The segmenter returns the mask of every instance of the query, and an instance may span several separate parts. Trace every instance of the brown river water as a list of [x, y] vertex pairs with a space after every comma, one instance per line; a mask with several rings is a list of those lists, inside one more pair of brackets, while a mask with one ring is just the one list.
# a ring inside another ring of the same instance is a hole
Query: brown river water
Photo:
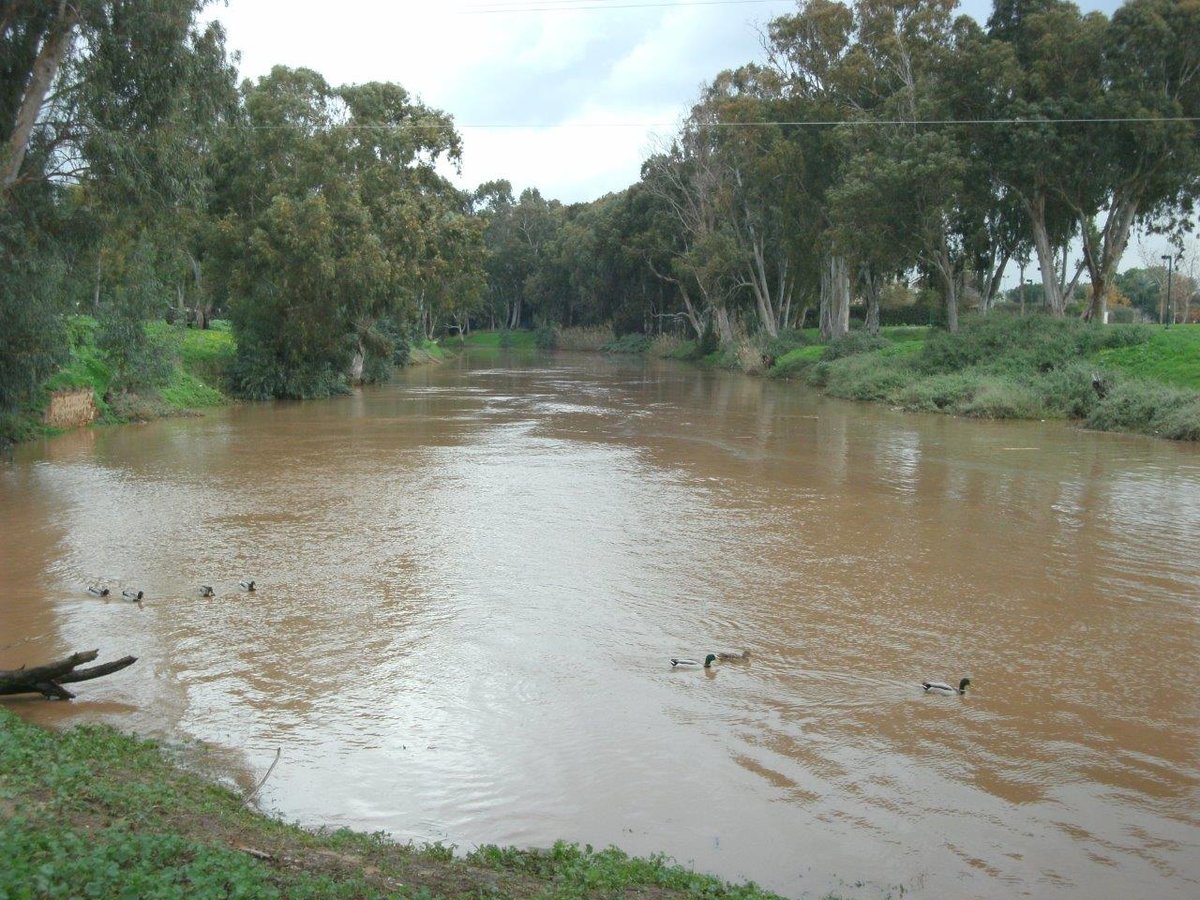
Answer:
[[[21, 449], [0, 468], [0, 669], [100, 646], [101, 662], [129, 653], [140, 662], [115, 676], [77, 685], [73, 703], [11, 698], [4, 705], [30, 720], [56, 725], [99, 720], [176, 742], [204, 742], [239, 760], [255, 779], [283, 752], [259, 799], [289, 821], [386, 831], [403, 840], [545, 846], [560, 838], [644, 854], [661, 850], [681, 864], [800, 897], [981, 897], [1194, 898], [1200, 895], [1200, 457], [1197, 447], [1042, 423], [982, 423], [823, 400], [802, 387], [635, 358], [489, 356], [403, 372], [397, 382], [327, 401], [248, 405], [197, 418], [82, 431]], [[703, 670], [672, 670], [668, 657], [748, 648], [753, 657]], [[144, 590], [143, 606], [87, 595], [92, 582]], [[924, 696], [919, 681], [973, 679], [965, 697]]]

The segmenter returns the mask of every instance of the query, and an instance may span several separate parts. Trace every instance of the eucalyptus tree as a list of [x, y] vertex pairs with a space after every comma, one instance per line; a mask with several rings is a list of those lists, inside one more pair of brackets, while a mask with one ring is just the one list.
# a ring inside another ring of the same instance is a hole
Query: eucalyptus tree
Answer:
[[415, 318], [416, 297], [439, 239], [439, 220], [429, 212], [451, 189], [434, 169], [440, 160], [457, 161], [460, 142], [447, 116], [422, 104], [397, 85], [377, 83], [334, 89], [315, 71], [278, 66], [267, 76], [243, 86], [245, 127], [230, 129], [220, 184], [218, 251], [229, 273], [226, 287], [239, 348], [234, 370], [236, 390], [251, 397], [309, 397], [340, 389], [346, 376], [358, 373], [368, 354], [386, 353], [391, 342], [379, 323], [406, 314]]
[[[215, 113], [232, 95], [232, 75], [220, 25], [197, 23], [204, 0], [56, 0], [4, 4], [0, 17], [0, 197], [7, 226], [0, 238], [0, 282], [23, 287], [0, 302], [0, 332], [7, 340], [43, 348], [27, 357], [37, 361], [28, 383], [35, 384], [64, 348], [54, 319], [62, 309], [57, 299], [91, 269], [94, 305], [103, 291], [106, 326], [126, 358], [137, 359], [144, 331], [129, 324], [164, 301], [162, 286], [193, 233], [187, 225], [202, 208], [206, 189], [205, 147]], [[120, 286], [103, 262], [118, 258], [139, 263], [127, 267]], [[44, 314], [35, 316], [14, 306], [38, 306]], [[47, 339], [58, 343], [59, 353], [44, 352]], [[85, 230], [71, 224], [82, 218], [96, 226]]]
[[720, 121], [718, 107], [703, 100], [694, 106], [671, 147], [650, 157], [642, 167], [642, 183], [669, 214], [676, 239], [669, 272], [656, 272], [657, 276], [677, 288], [692, 326], [699, 336], [706, 321], [712, 322], [721, 344], [731, 344], [734, 339], [731, 305], [741, 283], [737, 237], [728, 214], [731, 188], [720, 153]]
[[1091, 281], [1091, 295], [1085, 318], [1105, 319], [1105, 299], [1135, 223], [1190, 210], [1200, 189], [1200, 27], [1200, 5], [1169, 0], [1130, 0], [1118, 8], [1102, 33], [1095, 88], [1087, 98], [1087, 112], [1095, 118], [1112, 120], [1097, 127], [1092, 139], [1078, 147], [1077, 176], [1066, 183], [1062, 193], [1080, 225], [1084, 258]]
[[819, 322], [822, 336], [827, 340], [841, 336], [848, 331], [852, 268], [830, 215], [830, 191], [839, 183], [844, 157], [841, 133], [831, 124], [846, 118], [847, 104], [841, 80], [854, 41], [855, 15], [849, 5], [833, 0], [808, 0], [793, 14], [778, 17], [769, 23], [767, 41], [769, 63], [779, 76], [779, 120], [786, 123], [782, 132], [791, 145], [789, 186], [792, 257], [800, 269], [796, 277], [806, 276], [819, 284]]

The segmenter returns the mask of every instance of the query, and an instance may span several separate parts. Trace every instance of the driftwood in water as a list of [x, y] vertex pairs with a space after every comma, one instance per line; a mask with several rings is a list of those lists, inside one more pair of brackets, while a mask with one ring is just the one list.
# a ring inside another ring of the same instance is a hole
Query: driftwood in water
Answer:
[[137, 661], [137, 657], [127, 656], [113, 662], [82, 669], [76, 668], [82, 664], [96, 660], [100, 650], [93, 650], [74, 654], [62, 660], [33, 668], [22, 668], [14, 670], [0, 670], [0, 695], [28, 693], [41, 693], [48, 698], [72, 699], [75, 695], [63, 688], [62, 684], [88, 680], [104, 676], [123, 669]]

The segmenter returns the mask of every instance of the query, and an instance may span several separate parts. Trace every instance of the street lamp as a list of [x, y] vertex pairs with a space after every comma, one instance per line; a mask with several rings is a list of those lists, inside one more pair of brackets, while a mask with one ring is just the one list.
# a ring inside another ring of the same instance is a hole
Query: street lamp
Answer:
[[1169, 255], [1164, 255], [1160, 258], [1168, 263], [1168, 275], [1166, 293], [1166, 301], [1165, 305], [1170, 314], [1170, 318], [1166, 324], [1168, 328], [1173, 321], [1174, 315], [1173, 307], [1171, 304], [1171, 289], [1173, 265], [1173, 256]]
[[1025, 312], [1025, 306], [1027, 290], [1031, 280], [1022, 278], [1021, 295], [1020, 316], [1024, 318]]

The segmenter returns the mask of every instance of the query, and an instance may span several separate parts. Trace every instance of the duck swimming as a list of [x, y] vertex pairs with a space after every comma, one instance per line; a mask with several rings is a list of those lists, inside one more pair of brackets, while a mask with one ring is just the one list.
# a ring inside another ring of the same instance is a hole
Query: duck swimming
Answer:
[[746, 660], [750, 658], [751, 654], [750, 650], [746, 649], [739, 653], [735, 652], [718, 652], [716, 655], [718, 659], [723, 661], [738, 660]]
[[962, 678], [957, 688], [943, 682], [922, 682], [923, 690], [927, 693], [933, 693], [943, 695], [960, 695], [965, 694], [967, 688], [970, 683], [970, 678]]
[[212, 586], [206, 585], [200, 585], [200, 596], [205, 597], [214, 597], [214, 592]]
[[88, 593], [97, 596], [103, 597], [108, 596], [110, 592], [108, 588], [96, 585], [92, 585], [87, 588]]
[[711, 653], [707, 655], [702, 663], [696, 660], [685, 658], [671, 658], [670, 660], [672, 667], [683, 666], [701, 666], [705, 668], [711, 668], [711, 665], [717, 658], [716, 654]]
[[245, 590], [249, 592], [255, 592], [255, 580], [243, 580], [239, 582], [239, 586]]
[[141, 601], [144, 595], [141, 590], [125, 589], [122, 592], [122, 596], [132, 601]]

